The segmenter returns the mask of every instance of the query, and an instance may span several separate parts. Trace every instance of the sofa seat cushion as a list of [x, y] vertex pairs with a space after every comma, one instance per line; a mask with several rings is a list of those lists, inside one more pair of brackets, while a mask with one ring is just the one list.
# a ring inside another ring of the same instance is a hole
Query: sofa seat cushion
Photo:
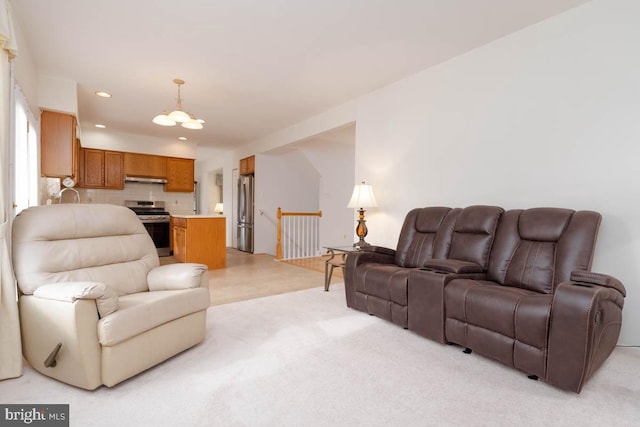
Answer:
[[484, 271], [483, 267], [473, 262], [456, 260], [457, 259], [433, 259], [425, 262], [423, 266], [425, 269], [443, 273], [467, 274], [476, 273], [483, 273]]
[[403, 306], [407, 306], [407, 285], [409, 273], [412, 269], [406, 268], [391, 264], [365, 264], [358, 266], [356, 273], [358, 277], [356, 283], [360, 285], [356, 287], [357, 290], [368, 295], [372, 295], [387, 301], [392, 301]]
[[486, 329], [539, 349], [546, 348], [549, 321], [551, 309], [552, 295], [542, 294], [524, 289], [498, 285], [494, 282], [464, 279], [458, 279], [450, 282], [445, 289], [445, 297], [446, 317], [471, 325]]
[[201, 287], [192, 289], [143, 292], [127, 295], [119, 297], [119, 310], [101, 319], [98, 324], [98, 335], [100, 343], [104, 346], [113, 346], [134, 336], [181, 317], [206, 309], [210, 305], [208, 289]]

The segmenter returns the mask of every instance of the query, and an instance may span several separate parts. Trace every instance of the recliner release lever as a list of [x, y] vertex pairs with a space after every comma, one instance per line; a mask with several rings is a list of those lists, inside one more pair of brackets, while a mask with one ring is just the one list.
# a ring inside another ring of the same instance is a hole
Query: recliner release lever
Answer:
[[55, 367], [57, 364], [56, 358], [62, 346], [62, 343], [58, 343], [51, 353], [49, 355], [44, 362], [44, 366], [48, 368], [53, 367]]

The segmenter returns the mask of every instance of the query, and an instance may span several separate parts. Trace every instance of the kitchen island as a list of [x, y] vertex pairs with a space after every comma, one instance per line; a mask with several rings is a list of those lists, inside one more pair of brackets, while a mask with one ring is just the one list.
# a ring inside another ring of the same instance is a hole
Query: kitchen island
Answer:
[[226, 217], [218, 215], [171, 215], [171, 244], [174, 256], [179, 262], [200, 263], [207, 265], [209, 269], [217, 269], [226, 267]]

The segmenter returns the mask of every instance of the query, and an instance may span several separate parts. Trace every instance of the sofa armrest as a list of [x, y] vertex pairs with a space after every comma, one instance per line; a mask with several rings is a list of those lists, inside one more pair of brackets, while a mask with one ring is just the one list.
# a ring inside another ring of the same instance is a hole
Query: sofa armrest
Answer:
[[208, 287], [207, 272], [207, 266], [203, 264], [189, 263], [177, 263], [165, 265], [152, 269], [147, 276], [147, 282], [150, 291], [171, 290], [180, 290], [201, 287]]
[[118, 309], [118, 296], [115, 291], [103, 283], [99, 282], [83, 281], [85, 282], [62, 282], [44, 285], [35, 290], [33, 296], [39, 298], [67, 302], [72, 303], [80, 299], [94, 300], [99, 314], [101, 318], [106, 316], [114, 312]]
[[347, 254], [345, 262], [347, 264], [351, 264], [351, 266], [355, 268], [356, 266], [361, 264], [370, 263], [393, 264], [395, 260], [395, 250], [392, 254], [383, 250], [356, 250], [358, 251], [351, 252]]
[[[547, 382], [560, 388], [579, 393], [583, 385], [600, 366], [616, 346], [622, 322], [623, 295], [618, 288], [579, 281], [561, 282], [555, 290], [551, 310], [551, 321], [549, 327], [549, 333], [547, 367]], [[584, 277], [579, 274], [573, 277], [579, 278]]]
[[360, 251], [366, 252], [377, 253], [385, 255], [389, 255], [393, 257], [395, 257], [396, 251], [393, 249], [388, 248], [379, 246], [373, 246], [369, 245], [371, 246], [364, 246], [360, 247]]
[[615, 289], [622, 294], [623, 297], [626, 297], [626, 290], [623, 284], [619, 280], [614, 277], [609, 275], [582, 270], [576, 270], [571, 273], [570, 281], [602, 286]]
[[[98, 338], [99, 315], [97, 310], [95, 300], [79, 299], [73, 302], [39, 298], [34, 295], [22, 295], [19, 300], [22, 343], [23, 354], [33, 369], [46, 375], [69, 384], [89, 390], [93, 390], [101, 385], [101, 348]], [[56, 359], [56, 367], [45, 367], [44, 362], [59, 343], [63, 345]]]
[[381, 252], [358, 250], [347, 254], [345, 261], [345, 271], [346, 275], [345, 280], [345, 285], [347, 285], [359, 265], [370, 263], [379, 264], [394, 264], [395, 258], [393, 255]]
[[346, 301], [348, 307], [355, 308], [355, 291], [356, 271], [359, 265], [370, 263], [379, 264], [394, 264], [395, 257], [390, 253], [386, 253], [386, 251], [358, 250], [347, 254], [345, 261], [345, 273], [344, 280]]
[[454, 273], [459, 274], [480, 273], [484, 272], [483, 267], [478, 264], [471, 262], [452, 259], [433, 259], [425, 261], [423, 268], [439, 272]]

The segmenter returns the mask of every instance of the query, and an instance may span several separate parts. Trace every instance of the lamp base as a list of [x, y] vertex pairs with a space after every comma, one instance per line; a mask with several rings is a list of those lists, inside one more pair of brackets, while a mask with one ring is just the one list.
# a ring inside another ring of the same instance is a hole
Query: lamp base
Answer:
[[363, 240], [365, 239], [360, 239], [359, 241], [354, 243], [353, 246], [354, 249], [359, 249], [365, 247], [371, 246], [371, 244], [365, 241]]
[[359, 209], [359, 217], [357, 226], [355, 230], [356, 234], [359, 238], [358, 242], [354, 243], [353, 248], [360, 247], [370, 246], [371, 245], [364, 240], [368, 233], [368, 230], [366, 225], [366, 221], [364, 218], [364, 214], [365, 210], [362, 208]]

